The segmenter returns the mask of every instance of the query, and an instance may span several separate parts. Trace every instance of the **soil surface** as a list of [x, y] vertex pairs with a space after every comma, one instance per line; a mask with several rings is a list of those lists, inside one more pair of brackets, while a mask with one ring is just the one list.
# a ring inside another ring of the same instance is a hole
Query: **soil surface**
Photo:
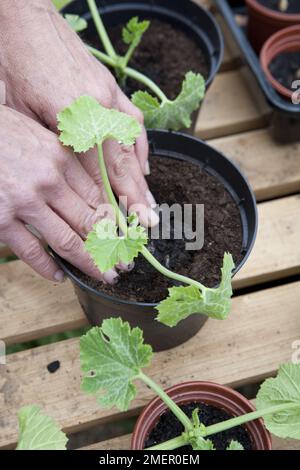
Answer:
[[[216, 286], [220, 280], [220, 270], [225, 250], [231, 252], [236, 264], [240, 262], [243, 256], [241, 252], [242, 242], [242, 229], [239, 209], [226, 189], [216, 178], [205, 171], [198, 165], [168, 158], [155, 157], [151, 157], [151, 174], [147, 179], [151, 190], [158, 204], [166, 203], [170, 205], [175, 204], [204, 204], [204, 222], [205, 226], [204, 235], [204, 245], [202, 249], [197, 251], [185, 250], [186, 239], [174, 240], [174, 224], [171, 223], [171, 239], [167, 240], [157, 239], [150, 240], [148, 247], [152, 253], [164, 266], [181, 274], [195, 279], [210, 287]], [[135, 261], [135, 268], [129, 273], [121, 273], [117, 284], [113, 286], [103, 284], [86, 276], [74, 268], [73, 272], [90, 286], [100, 291], [116, 297], [133, 301], [157, 303], [167, 296], [167, 289], [174, 284], [171, 280], [161, 275], [140, 255]], [[196, 210], [193, 212], [193, 229], [196, 225]]]
[[[206, 78], [208, 78], [209, 72], [209, 65], [207, 62], [206, 56], [199, 46], [197, 42], [192, 36], [168, 23], [157, 19], [152, 18], [150, 27], [145, 33], [129, 64], [133, 68], [143, 73], [153, 80], [165, 93], [169, 99], [173, 99], [178, 95], [181, 90], [181, 85], [185, 75], [189, 71], [200, 73]], [[119, 25], [115, 27], [107, 28], [109, 36], [118, 54], [125, 54], [128, 48], [122, 39], [122, 29], [124, 25]], [[134, 80], [128, 79], [124, 90], [129, 97], [136, 91], [140, 89], [145, 90], [144, 86]], [[102, 47], [98, 39], [92, 38], [88, 38], [91, 43], [100, 50]]]
[[259, 3], [264, 6], [275, 11], [288, 14], [296, 14], [300, 13], [300, 4], [299, 0], [288, 0], [288, 8], [284, 11], [283, 12], [280, 8], [280, 0], [258, 0], [258, 4]]
[[300, 80], [300, 50], [295, 52], [290, 52], [282, 53], [275, 57], [269, 66], [269, 69], [274, 78], [281, 84], [287, 88], [287, 89], [292, 90], [292, 83], [297, 80]]
[[[182, 425], [170, 410], [163, 414], [155, 427], [151, 432], [145, 444], [145, 448], [156, 445], [178, 436], [185, 430]], [[252, 450], [253, 448], [249, 434], [244, 427], [239, 426], [208, 437], [213, 443], [216, 450], [226, 450], [231, 441], [235, 440], [242, 444], [245, 450]], [[201, 403], [190, 403], [180, 407], [186, 414], [187, 416], [191, 418], [193, 410], [198, 407], [199, 413], [200, 422], [207, 426], [215, 424], [232, 418], [229, 414], [221, 409]], [[192, 450], [191, 446], [187, 446], [177, 449], [181, 452]]]

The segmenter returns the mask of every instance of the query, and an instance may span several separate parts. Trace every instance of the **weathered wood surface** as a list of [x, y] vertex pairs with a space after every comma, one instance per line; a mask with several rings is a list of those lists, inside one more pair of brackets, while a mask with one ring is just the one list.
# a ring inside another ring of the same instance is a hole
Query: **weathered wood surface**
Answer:
[[[148, 374], [164, 387], [189, 380], [197, 379], [208, 380], [235, 386], [247, 383], [253, 383], [273, 374], [281, 363], [291, 360], [293, 342], [300, 338], [300, 317], [299, 313], [300, 295], [300, 282], [299, 282], [234, 298], [231, 317], [224, 322], [209, 320], [195, 338], [177, 348], [155, 355], [152, 365], [148, 370]], [[93, 397], [84, 395], [80, 390], [79, 339], [73, 339], [7, 356], [7, 366], [0, 366], [0, 447], [13, 445], [17, 437], [17, 411], [22, 405], [35, 404], [39, 405], [68, 431], [73, 431], [86, 428], [95, 424], [120, 419], [120, 413], [115, 410], [100, 409]], [[130, 410], [130, 414], [137, 414], [140, 408], [148, 401], [152, 394], [146, 387], [138, 385], [139, 393]], [[60, 368], [56, 373], [50, 374], [47, 369], [49, 362], [60, 360]]]

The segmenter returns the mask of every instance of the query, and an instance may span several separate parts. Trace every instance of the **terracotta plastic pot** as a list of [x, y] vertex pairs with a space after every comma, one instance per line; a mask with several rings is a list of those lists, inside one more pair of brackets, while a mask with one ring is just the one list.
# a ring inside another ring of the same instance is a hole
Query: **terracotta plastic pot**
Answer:
[[290, 27], [278, 32], [272, 36], [264, 45], [260, 55], [260, 60], [261, 66], [267, 78], [275, 90], [283, 96], [291, 101], [295, 91], [287, 88], [280, 83], [272, 74], [269, 67], [274, 58], [282, 53], [300, 51], [300, 25]]
[[245, 0], [248, 8], [248, 14], [249, 18], [248, 27], [248, 36], [251, 43], [256, 52], [260, 52], [263, 45], [268, 38], [280, 30], [291, 26], [300, 24], [300, 14], [291, 14], [274, 11], [262, 5], [256, 0]]
[[[197, 381], [176, 385], [166, 390], [169, 396], [178, 404], [185, 404], [193, 402], [197, 402], [202, 403], [220, 408], [225, 411], [233, 417], [254, 411], [255, 409], [251, 402], [237, 392], [230, 388], [214, 383]], [[159, 397], [155, 397], [143, 410], [135, 426], [132, 437], [131, 446], [131, 450], [143, 450], [146, 441], [150, 433], [159, 420], [161, 415], [168, 409]], [[272, 443], [270, 434], [265, 427], [262, 418], [248, 423], [244, 425], [252, 442], [253, 450], [272, 450]]]

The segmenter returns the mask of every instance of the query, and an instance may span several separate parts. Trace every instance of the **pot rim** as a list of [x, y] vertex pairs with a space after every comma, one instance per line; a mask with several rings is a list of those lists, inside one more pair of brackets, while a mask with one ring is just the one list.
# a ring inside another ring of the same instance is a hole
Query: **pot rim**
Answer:
[[[189, 381], [169, 387], [165, 390], [172, 399], [177, 403], [187, 403], [193, 401], [197, 401], [221, 408], [234, 417], [242, 414], [251, 412], [256, 410], [253, 404], [240, 393], [229, 387], [209, 381]], [[161, 416], [168, 408], [161, 399], [158, 395], [150, 401], [142, 411], [135, 425], [131, 441], [131, 450], [140, 450], [145, 449], [143, 445], [145, 440]], [[262, 418], [244, 424], [253, 443], [266, 448], [265, 450], [272, 450], [272, 445], [271, 435], [265, 426]]]
[[[80, 288], [87, 291], [97, 297], [105, 298], [107, 301], [125, 305], [142, 307], [147, 308], [155, 308], [160, 302], [151, 303], [145, 302], [140, 302], [124, 299], [101, 292], [88, 285], [81, 280], [73, 273], [72, 273], [68, 267], [71, 263], [67, 262], [62, 258], [49, 246], [48, 248], [50, 252], [59, 266], [70, 279]], [[219, 151], [214, 149], [220, 156], [222, 158], [229, 163], [246, 183], [249, 191], [249, 195], [254, 209], [255, 225], [251, 242], [247, 248], [245, 253], [242, 259], [232, 272], [232, 278], [241, 269], [250, 255], [256, 239], [258, 226], [258, 214], [255, 195], [248, 181], [236, 164]], [[197, 142], [207, 147], [212, 148], [207, 143], [196, 137], [188, 135], [183, 133], [171, 131], [152, 129], [147, 130], [150, 140], [153, 135], [173, 135], [185, 138], [192, 141]], [[156, 153], [159, 157], [159, 148]], [[220, 178], [219, 182], [223, 182]], [[180, 154], [178, 154], [179, 159]]]
[[281, 53], [299, 50], [300, 52], [300, 25], [298, 25], [285, 28], [274, 34], [267, 40], [262, 49], [260, 56], [260, 60], [261, 66], [265, 75], [275, 90], [285, 97], [291, 99], [294, 93], [294, 92], [283, 85], [274, 77], [269, 68], [269, 66], [273, 59]]
[[256, 0], [246, 0], [247, 5], [262, 15], [266, 16], [271, 19], [284, 21], [288, 23], [291, 21], [295, 21], [293, 22], [299, 21], [300, 23], [300, 13], [287, 13], [275, 11], [262, 5]]

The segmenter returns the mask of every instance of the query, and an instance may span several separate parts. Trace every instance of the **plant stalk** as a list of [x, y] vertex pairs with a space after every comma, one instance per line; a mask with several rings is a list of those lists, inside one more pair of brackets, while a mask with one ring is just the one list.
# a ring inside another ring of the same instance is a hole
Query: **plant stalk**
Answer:
[[138, 378], [139, 378], [154, 391], [157, 396], [159, 396], [162, 400], [177, 418], [181, 422], [185, 429], [185, 430], [189, 431], [193, 430], [193, 425], [191, 421], [187, 416], [175, 402], [171, 399], [167, 393], [163, 390], [151, 379], [142, 372], [140, 372]]
[[[167, 97], [157, 85], [150, 79], [141, 73], [129, 67], [125, 67], [123, 70], [124, 74], [129, 77], [136, 80], [144, 85], [150, 90], [161, 100], [162, 104], [169, 101]], [[116, 70], [122, 68], [120, 64], [116, 57], [114, 58], [102, 52], [91, 46], [87, 46], [88, 50], [98, 59], [105, 64], [116, 69]]]
[[175, 438], [171, 439], [167, 441], [154, 446], [146, 448], [145, 450], [157, 450], [157, 451], [161, 450], [165, 451], [170, 450], [174, 450], [189, 444], [188, 440], [184, 436], [183, 434]]
[[103, 23], [96, 4], [95, 0], [87, 0], [90, 11], [95, 25], [101, 41], [102, 41], [104, 48], [108, 55], [112, 58], [116, 58], [118, 56], [117, 55], [113, 46], [110, 40]]

